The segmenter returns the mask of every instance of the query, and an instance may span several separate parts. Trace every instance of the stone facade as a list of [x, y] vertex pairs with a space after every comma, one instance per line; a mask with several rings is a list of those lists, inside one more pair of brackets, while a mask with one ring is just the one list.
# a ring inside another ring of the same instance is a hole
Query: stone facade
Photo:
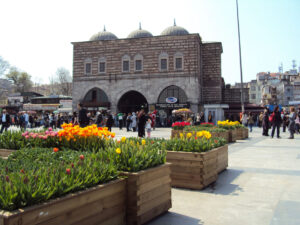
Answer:
[[[222, 103], [222, 93], [221, 60], [222, 46], [220, 42], [212, 43], [202, 43], [199, 34], [187, 34], [189, 35], [171, 36], [161, 36], [107, 40], [80, 42], [73, 43], [73, 109], [75, 109], [77, 104], [84, 99], [88, 92], [94, 88], [98, 88], [105, 92], [110, 103], [110, 109], [114, 112], [118, 111], [118, 102], [122, 96], [130, 91], [136, 91], [142, 94], [146, 99], [150, 107], [155, 106], [162, 91], [169, 86], [176, 86], [184, 90], [189, 104], [192, 111], [197, 112], [205, 104], [218, 103]], [[129, 61], [130, 72], [122, 72], [122, 58], [126, 56]], [[167, 70], [163, 71], [160, 70], [160, 56], [162, 55], [167, 58]], [[178, 70], [175, 67], [175, 55], [182, 55], [182, 69]], [[135, 71], [135, 56], [142, 60], [142, 71]], [[105, 72], [99, 74], [99, 59], [106, 61]], [[85, 74], [85, 61], [91, 62], [91, 74]]]

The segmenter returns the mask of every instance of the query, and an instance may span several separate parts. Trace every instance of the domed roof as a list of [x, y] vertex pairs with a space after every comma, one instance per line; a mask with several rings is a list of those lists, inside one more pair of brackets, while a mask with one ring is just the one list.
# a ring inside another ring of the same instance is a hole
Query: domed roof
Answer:
[[184, 35], [188, 35], [189, 33], [186, 29], [176, 25], [175, 19], [174, 21], [174, 25], [165, 29], [161, 34], [162, 35], [168, 35], [175, 36]]
[[141, 27], [141, 23], [139, 26], [139, 29], [131, 32], [128, 36], [127, 38], [139, 38], [148, 37], [152, 37], [153, 35], [149, 32], [145, 30], [144, 31]]
[[94, 34], [90, 39], [90, 41], [105, 40], [114, 40], [118, 39], [117, 36], [110, 32], [106, 31], [105, 27], [104, 25], [104, 30], [101, 32]]

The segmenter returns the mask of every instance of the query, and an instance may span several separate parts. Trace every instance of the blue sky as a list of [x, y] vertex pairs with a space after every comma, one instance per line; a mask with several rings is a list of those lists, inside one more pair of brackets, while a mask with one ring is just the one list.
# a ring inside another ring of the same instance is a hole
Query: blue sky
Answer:
[[[64, 67], [72, 71], [72, 46], [70, 42], [87, 40], [95, 33], [102, 30], [104, 26], [120, 38], [125, 38], [132, 31], [138, 28], [138, 23], [142, 22], [142, 28], [148, 30], [154, 35], [158, 35], [167, 27], [173, 24], [173, 19], [176, 18], [177, 25], [185, 28], [191, 33], [199, 33], [203, 41], [219, 41], [223, 43], [222, 66], [222, 75], [227, 83], [240, 82], [236, 13], [235, 0], [162, 0], [133, 0], [129, 1], [115, 0], [108, 1], [98, 0], [73, 1], [69, 0], [57, 0], [47, 1], [29, 0], [25, 1], [19, 0], [1, 1], [0, 9], [1, 32], [0, 37], [0, 55], [13, 65], [31, 74], [35, 82], [40, 83], [49, 82], [49, 77], [53, 75], [58, 67]], [[244, 82], [255, 78], [256, 73], [263, 71], [278, 71], [278, 66], [282, 61], [284, 70], [290, 70], [294, 58], [298, 68], [300, 63], [300, 0], [239, 0]]]

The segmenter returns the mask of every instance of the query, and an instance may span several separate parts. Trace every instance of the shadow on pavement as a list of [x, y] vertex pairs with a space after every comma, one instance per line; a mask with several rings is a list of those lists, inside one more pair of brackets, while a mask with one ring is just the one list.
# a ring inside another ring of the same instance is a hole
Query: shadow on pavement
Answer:
[[238, 186], [240, 185], [232, 184], [232, 182], [245, 171], [241, 170], [233, 169], [228, 169], [219, 174], [218, 179], [216, 182], [212, 184], [201, 192], [204, 192], [213, 194], [228, 195], [238, 195], [238, 192], [240, 192], [244, 190]]
[[146, 224], [147, 225], [202, 225], [204, 224], [201, 220], [183, 215], [176, 213], [172, 212], [168, 212], [164, 214]]

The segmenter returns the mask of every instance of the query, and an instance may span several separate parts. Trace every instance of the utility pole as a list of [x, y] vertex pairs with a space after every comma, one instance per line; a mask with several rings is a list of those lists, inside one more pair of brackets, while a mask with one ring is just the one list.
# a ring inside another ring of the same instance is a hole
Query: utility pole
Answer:
[[240, 67], [240, 71], [241, 87], [241, 104], [242, 112], [243, 114], [245, 110], [244, 107], [244, 100], [243, 85], [243, 81], [242, 64], [241, 48], [240, 33], [239, 18], [238, 1], [239, 0], [236, 0], [237, 17], [238, 32], [239, 48], [239, 53]]

